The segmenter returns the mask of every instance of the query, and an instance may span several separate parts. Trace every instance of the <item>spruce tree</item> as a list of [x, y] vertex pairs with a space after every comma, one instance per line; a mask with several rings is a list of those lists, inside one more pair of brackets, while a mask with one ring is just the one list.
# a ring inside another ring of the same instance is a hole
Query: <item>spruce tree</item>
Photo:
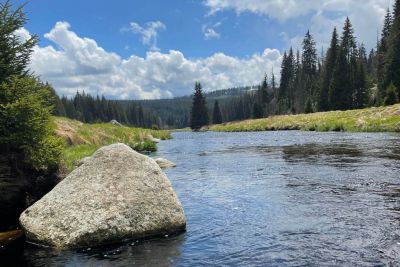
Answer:
[[393, 83], [391, 83], [387, 89], [386, 96], [384, 100], [384, 105], [386, 106], [395, 104], [399, 102], [399, 96], [397, 92], [397, 90]]
[[388, 9], [385, 17], [382, 31], [381, 38], [377, 46], [377, 71], [378, 93], [378, 101], [381, 102], [384, 100], [386, 92], [387, 85], [385, 79], [385, 69], [386, 63], [389, 44], [389, 39], [393, 22], [392, 13], [391, 15], [390, 9]]
[[316, 89], [317, 67], [317, 57], [316, 50], [315, 45], [316, 47], [315, 41], [308, 30], [303, 41], [302, 64], [302, 86], [304, 93], [305, 99], [311, 100], [311, 104], [313, 104], [316, 93]]
[[396, 0], [394, 5], [393, 16], [393, 22], [388, 39], [388, 47], [385, 63], [384, 80], [384, 87], [388, 87], [392, 82], [397, 89], [397, 94], [399, 94], [400, 82], [400, 0]]
[[346, 110], [351, 106], [352, 100], [351, 96], [349, 96], [348, 91], [350, 91], [349, 74], [348, 70], [349, 66], [347, 63], [345, 50], [339, 48], [339, 52], [332, 78], [330, 83], [329, 94], [329, 98], [330, 106], [332, 110]]
[[36, 44], [38, 40], [36, 35], [31, 36], [28, 40], [22, 41], [15, 33], [15, 31], [23, 27], [27, 20], [23, 11], [23, 5], [13, 10], [10, 1], [6, 1], [4, 4], [0, 4], [0, 71], [0, 83], [4, 82], [8, 78], [14, 75], [21, 77], [29, 74], [28, 66], [33, 48]]
[[29, 72], [28, 66], [33, 46], [37, 43], [37, 38], [34, 36], [25, 41], [15, 35], [15, 31], [24, 26], [27, 20], [21, 6], [13, 10], [9, 0], [3, 4], [0, 4], [0, 151], [6, 155], [13, 154], [21, 155], [26, 162], [33, 167], [49, 171], [53, 171], [58, 165], [62, 147], [60, 140], [53, 135], [54, 127], [52, 122], [51, 113], [53, 110], [53, 101], [51, 87], [44, 84], [36, 78], [31, 76]]
[[221, 124], [222, 122], [222, 117], [221, 112], [219, 106], [218, 100], [217, 99], [214, 103], [213, 114], [213, 124]]
[[205, 98], [202, 93], [202, 88], [200, 82], [196, 82], [195, 85], [195, 91], [193, 96], [193, 100], [191, 112], [191, 120], [190, 125], [191, 129], [196, 130], [198, 130], [209, 123], [209, 118], [208, 111], [206, 106], [206, 102]]
[[341, 39], [338, 56], [330, 85], [329, 97], [330, 101], [330, 105], [332, 109], [337, 109], [342, 110], [351, 109], [353, 106], [353, 97], [355, 92], [357, 76], [357, 72], [358, 52], [353, 28], [349, 18], [346, 18]]
[[328, 50], [324, 66], [324, 70], [322, 80], [322, 85], [319, 96], [319, 111], [326, 111], [330, 109], [329, 94], [329, 90], [331, 81], [336, 64], [337, 58], [338, 56], [339, 42], [336, 28], [335, 27], [332, 36], [330, 46]]

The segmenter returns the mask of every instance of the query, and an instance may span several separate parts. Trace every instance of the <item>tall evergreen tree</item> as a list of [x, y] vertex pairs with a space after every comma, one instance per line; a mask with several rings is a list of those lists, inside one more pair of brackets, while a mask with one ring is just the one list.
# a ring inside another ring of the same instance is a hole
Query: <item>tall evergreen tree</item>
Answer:
[[350, 108], [352, 101], [351, 96], [349, 96], [348, 91], [350, 91], [349, 80], [348, 64], [346, 58], [346, 53], [344, 49], [339, 49], [339, 52], [329, 89], [329, 98], [330, 106], [332, 110], [345, 110]]
[[14, 32], [19, 29], [28, 22], [23, 11], [23, 5], [13, 10], [10, 1], [6, 1], [4, 4], [0, 3], [0, 29], [1, 27], [0, 36], [0, 83], [4, 82], [8, 78], [13, 75], [20, 76], [18, 77], [25, 76], [29, 73], [28, 66], [33, 48], [38, 41], [37, 35], [32, 35], [28, 40], [22, 40]]
[[394, 5], [393, 14], [393, 23], [390, 30], [390, 34], [388, 38], [388, 48], [386, 56], [384, 74], [384, 84], [383, 86], [387, 88], [392, 82], [397, 89], [397, 93], [399, 96], [400, 90], [400, 45], [400, 0], [396, 0]]
[[220, 110], [218, 101], [217, 99], [214, 103], [213, 114], [213, 118], [212, 116], [213, 122], [212, 120], [213, 124], [220, 124], [222, 123], [222, 119], [221, 110]]
[[209, 118], [208, 111], [206, 105], [206, 100], [202, 93], [202, 88], [200, 82], [196, 82], [195, 85], [195, 91], [193, 97], [193, 101], [191, 113], [191, 120], [190, 125], [191, 129], [196, 130], [198, 130], [209, 123]]
[[387, 83], [385, 80], [385, 69], [389, 44], [389, 39], [393, 22], [393, 18], [390, 9], [388, 9], [385, 17], [382, 31], [381, 38], [377, 46], [377, 71], [378, 93], [378, 101], [381, 102], [385, 99], [386, 90]]
[[337, 31], [335, 26], [333, 31], [331, 40], [330, 47], [327, 52], [327, 54], [324, 66], [321, 89], [319, 95], [319, 111], [326, 111], [330, 109], [329, 92], [330, 85], [335, 68], [338, 55], [339, 43]]
[[316, 44], [312, 36], [308, 30], [303, 41], [302, 64], [302, 85], [304, 92], [304, 99], [310, 99], [312, 106], [315, 98], [316, 94], [317, 63]]
[[341, 39], [337, 61], [330, 85], [330, 90], [329, 94], [330, 98], [330, 105], [332, 109], [337, 109], [341, 110], [350, 109], [353, 107], [353, 99], [356, 87], [357, 73], [358, 52], [353, 28], [349, 18], [346, 18]]

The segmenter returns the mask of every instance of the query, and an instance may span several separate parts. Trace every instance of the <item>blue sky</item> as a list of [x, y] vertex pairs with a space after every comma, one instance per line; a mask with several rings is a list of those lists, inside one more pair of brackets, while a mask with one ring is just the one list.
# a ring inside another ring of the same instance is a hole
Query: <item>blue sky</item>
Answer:
[[[318, 44], [318, 48], [327, 47], [333, 26], [340, 27], [347, 15], [352, 20], [357, 34], [369, 49], [375, 44], [377, 30], [381, 27], [382, 18], [387, 7], [391, 6], [393, 0], [287, 0], [184, 0], [166, 1], [159, 0], [137, 1], [121, 0], [117, 1], [91, 0], [83, 1], [73, 0], [67, 1], [35, 0], [27, 3], [25, 9], [29, 21], [18, 34], [27, 37], [31, 32], [40, 36], [40, 43], [35, 49], [32, 59], [31, 68], [45, 80], [50, 82], [60, 95], [71, 95], [79, 89], [95, 94], [103, 94], [110, 98], [158, 98], [179, 96], [191, 93], [194, 82], [198, 80], [202, 82], [206, 90], [216, 90], [234, 86], [252, 85], [259, 83], [265, 72], [271, 73], [273, 68], [278, 77], [283, 50], [293, 47], [300, 47], [303, 35], [309, 28]], [[16, 6], [26, 1], [15, 0], [11, 2]]]
[[[296, 30], [288, 27], [290, 23], [283, 23], [258, 15], [247, 13], [237, 16], [236, 12], [231, 10], [213, 15], [208, 15], [209, 9], [200, 1], [183, 0], [171, 1], [160, 0], [144, 1], [81, 1], [75, 0], [65, 1], [43, 0], [29, 1], [25, 9], [30, 22], [25, 26], [30, 32], [38, 34], [41, 38], [41, 45], [48, 45], [52, 43], [42, 37], [53, 27], [57, 21], [66, 21], [70, 23], [72, 28], [78, 35], [94, 39], [106, 50], [115, 52], [126, 57], [133, 53], [142, 56], [148, 51], [148, 47], [142, 44], [140, 35], [119, 31], [125, 27], [129, 27], [129, 22], [135, 22], [142, 26], [151, 21], [161, 21], [167, 28], [159, 32], [157, 40], [157, 45], [163, 53], [173, 49], [178, 50], [190, 57], [206, 57], [218, 52], [223, 52], [230, 55], [245, 57], [269, 47], [282, 49], [286, 47], [286, 42], [282, 39], [281, 32], [289, 30], [293, 35]], [[203, 27], [212, 27], [221, 37], [206, 40], [203, 31]], [[18, 4], [26, 1], [12, 1]], [[221, 25], [217, 27], [213, 27], [216, 23]]]

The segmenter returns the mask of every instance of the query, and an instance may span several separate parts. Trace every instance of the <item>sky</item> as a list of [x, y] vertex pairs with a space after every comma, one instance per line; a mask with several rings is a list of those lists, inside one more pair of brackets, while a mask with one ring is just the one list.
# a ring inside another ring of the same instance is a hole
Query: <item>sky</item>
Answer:
[[278, 79], [283, 52], [289, 48], [300, 49], [304, 34], [309, 30], [316, 40], [319, 54], [328, 47], [332, 30], [336, 26], [340, 32], [346, 16], [351, 19], [359, 42], [363, 42], [368, 49], [374, 48], [387, 8], [392, 6], [394, 0], [196, 0], [120, 0], [116, 1], [94, 0], [71, 0], [67, 1], [39, 0], [24, 1], [12, 0], [14, 8], [26, 2], [24, 10], [29, 21], [25, 26], [16, 32], [22, 40], [35, 33], [40, 39], [32, 55], [30, 67], [43, 80], [51, 83], [59, 95], [73, 96], [77, 90], [96, 95], [103, 95], [111, 99], [151, 99], [168, 98], [192, 94], [195, 81], [201, 81], [205, 92], [239, 86], [258, 85], [266, 72], [270, 77], [273, 71]]

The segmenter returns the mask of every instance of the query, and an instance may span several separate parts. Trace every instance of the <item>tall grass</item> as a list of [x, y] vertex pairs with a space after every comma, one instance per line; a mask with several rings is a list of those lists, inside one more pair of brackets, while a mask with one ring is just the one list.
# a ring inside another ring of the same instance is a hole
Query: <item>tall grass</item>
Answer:
[[67, 172], [71, 171], [78, 162], [83, 158], [92, 155], [96, 150], [102, 146], [114, 143], [124, 143], [138, 151], [155, 151], [157, 148], [156, 144], [149, 139], [149, 135], [162, 140], [170, 139], [171, 135], [168, 131], [144, 129], [121, 126], [116, 126], [109, 123], [85, 124], [78, 121], [60, 117], [55, 117], [56, 129], [56, 135], [65, 140], [65, 148], [63, 152], [61, 165], [65, 168]]
[[215, 131], [237, 132], [244, 131], [261, 131], [284, 130], [324, 131], [337, 131], [360, 132], [400, 132], [400, 104], [385, 107], [361, 109], [357, 110], [323, 112], [311, 114], [289, 115], [275, 116], [263, 119], [249, 120], [210, 126], [208, 130]]

